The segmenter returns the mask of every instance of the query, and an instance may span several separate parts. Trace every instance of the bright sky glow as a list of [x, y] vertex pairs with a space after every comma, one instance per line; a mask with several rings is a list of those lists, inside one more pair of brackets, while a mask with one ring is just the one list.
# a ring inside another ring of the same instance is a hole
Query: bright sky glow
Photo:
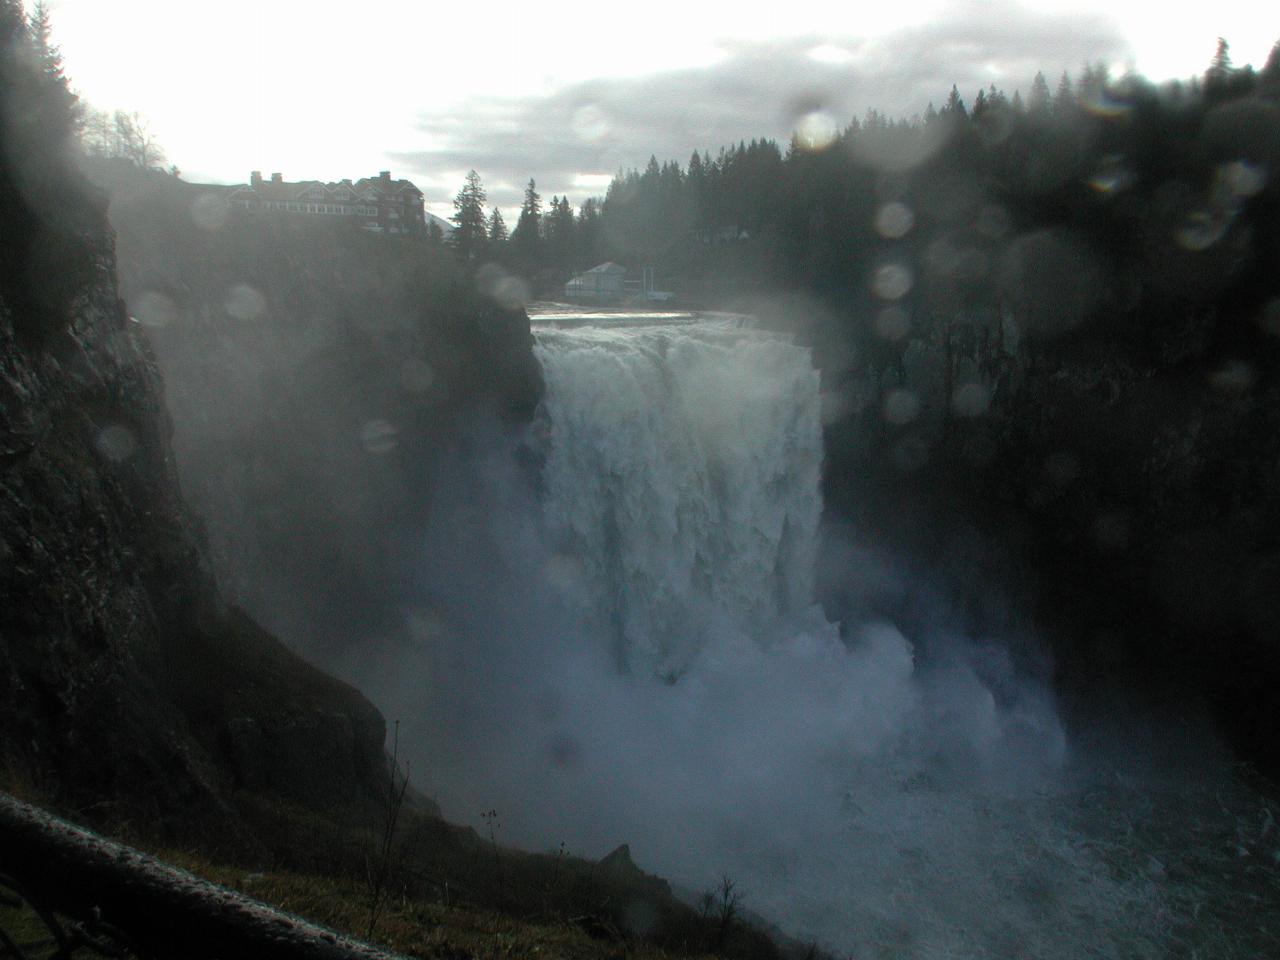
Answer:
[[[519, 119], [479, 108], [479, 102], [541, 97], [586, 80], [632, 78], [674, 70], [715, 71], [737, 43], [811, 37], [811, 60], [835, 68], [857, 62], [874, 71], [877, 52], [891, 58], [896, 35], [926, 29], [948, 15], [1001, 31], [1001, 16], [986, 3], [908, 0], [879, 4], [831, 4], [826, 0], [734, 3], [733, 8], [671, 0], [628, 6], [556, 0], [534, 4], [491, 4], [442, 16], [440, 7], [423, 3], [371, 0], [357, 7], [321, 0], [52, 0], [53, 24], [71, 79], [84, 98], [99, 107], [140, 111], [186, 179], [243, 182], [250, 170], [283, 171], [287, 179], [360, 177], [389, 167], [420, 182], [434, 211], [445, 216], [466, 168], [414, 167], [394, 158], [432, 152], [441, 134], [440, 122], [424, 130], [424, 118], [449, 116], [460, 138], [470, 126], [520, 139]], [[1114, 70], [1133, 68], [1156, 80], [1201, 74], [1220, 34], [1229, 40], [1235, 64], [1261, 66], [1280, 33], [1280, 18], [1267, 15], [1268, 4], [1231, 0], [1172, 11], [1167, 3], [1090, 0], [1055, 2], [1022, 3], [1019, 13], [1102, 17], [1127, 53], [1110, 57]], [[1023, 64], [982, 63], [983, 51], [970, 39], [942, 52], [1010, 88], [1026, 83]], [[588, 158], [562, 181], [575, 200], [596, 192], [612, 168]], [[504, 206], [522, 184], [521, 177], [480, 170]], [[589, 109], [574, 114], [570, 135], [589, 145], [601, 128]], [[783, 106], [762, 104], [758, 134], [774, 135], [769, 122]], [[696, 112], [698, 104], [676, 104], [674, 110]], [[1042, 62], [1053, 64], [1056, 51], [1046, 49]]]

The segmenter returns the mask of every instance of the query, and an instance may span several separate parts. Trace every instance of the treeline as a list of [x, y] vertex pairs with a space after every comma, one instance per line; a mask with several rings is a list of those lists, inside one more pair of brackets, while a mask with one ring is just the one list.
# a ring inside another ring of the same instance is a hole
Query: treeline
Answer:
[[61, 55], [52, 41], [48, 10], [39, 2], [28, 17], [20, 0], [0, 0], [0, 86], [4, 93], [4, 120], [0, 127], [0, 300], [10, 309], [16, 333], [29, 342], [45, 342], [65, 328], [71, 303], [94, 282], [110, 251], [104, 204], [91, 198], [76, 166], [76, 155], [70, 147], [80, 130], [82, 108], [63, 74]]
[[[1113, 80], [1102, 65], [1088, 67], [1075, 79], [1064, 73], [1054, 87], [1039, 74], [1025, 96], [990, 86], [967, 102], [954, 87], [941, 107], [904, 120], [873, 111], [841, 128], [823, 116], [811, 131], [803, 120], [788, 145], [762, 138], [722, 148], [717, 155], [695, 151], [685, 164], [652, 157], [644, 170], [619, 171], [603, 198], [591, 198], [574, 211], [565, 197], [545, 203], [530, 180], [517, 225], [510, 235], [496, 208], [488, 212], [478, 178], [458, 195], [454, 243], [469, 257], [496, 259], [514, 268], [547, 293], [574, 272], [607, 260], [655, 268], [662, 282], [693, 299], [715, 301], [754, 290], [803, 288], [838, 297], [875, 301], [868, 282], [881, 258], [911, 250], [925, 236], [991, 257], [1010, 236], [1041, 226], [1068, 225], [1104, 251], [1125, 251], [1141, 260], [1157, 256], [1163, 241], [1181, 236], [1170, 256], [1200, 245], [1210, 249], [1246, 209], [1275, 196], [1269, 172], [1279, 168], [1280, 57], [1273, 53], [1262, 71], [1233, 67], [1225, 41], [1201, 79], [1158, 86], [1132, 75]], [[937, 255], [917, 275], [943, 283], [946, 305], [996, 277], [972, 277], [977, 258], [969, 255], [964, 268], [940, 268]], [[889, 202], [904, 205], [912, 220], [897, 236], [876, 218]]]

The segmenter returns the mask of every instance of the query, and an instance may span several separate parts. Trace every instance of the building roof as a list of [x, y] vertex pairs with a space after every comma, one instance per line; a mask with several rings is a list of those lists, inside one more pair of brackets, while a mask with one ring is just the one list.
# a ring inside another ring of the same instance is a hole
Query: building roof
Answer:
[[584, 273], [588, 274], [626, 274], [626, 268], [612, 261], [608, 261], [591, 268]]
[[271, 179], [258, 178], [232, 188], [231, 193], [248, 192], [263, 200], [280, 200], [293, 201], [307, 199], [309, 193], [320, 195], [315, 198], [324, 201], [338, 201], [341, 192], [350, 191], [352, 201], [375, 202], [381, 196], [391, 198], [399, 196], [414, 200], [421, 199], [424, 195], [412, 182], [405, 179], [391, 180], [389, 175], [362, 179], [353, 184], [349, 179], [328, 183], [315, 180], [308, 180], [292, 182], [279, 179], [280, 174], [272, 174]]

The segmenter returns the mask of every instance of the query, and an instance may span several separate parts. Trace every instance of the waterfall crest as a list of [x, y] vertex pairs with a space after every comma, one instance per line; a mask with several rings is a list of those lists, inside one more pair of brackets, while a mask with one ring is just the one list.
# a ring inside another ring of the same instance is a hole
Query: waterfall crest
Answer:
[[819, 519], [822, 445], [819, 378], [807, 350], [779, 334], [753, 329], [739, 320], [724, 318], [539, 330], [536, 351], [545, 373], [546, 507], [554, 542], [567, 572], [561, 582], [592, 628], [613, 637], [621, 665], [672, 678], [681, 674], [715, 634], [761, 645], [778, 632], [779, 620], [810, 614]]

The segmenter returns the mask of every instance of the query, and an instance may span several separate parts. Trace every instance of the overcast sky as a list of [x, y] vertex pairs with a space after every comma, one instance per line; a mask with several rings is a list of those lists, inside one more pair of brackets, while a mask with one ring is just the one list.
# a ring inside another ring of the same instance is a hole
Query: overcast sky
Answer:
[[842, 125], [872, 107], [906, 117], [943, 100], [954, 82], [967, 101], [987, 84], [1024, 91], [1038, 68], [1051, 78], [1095, 60], [1162, 80], [1202, 73], [1221, 35], [1229, 39], [1235, 63], [1261, 66], [1280, 33], [1280, 17], [1268, 16], [1269, 3], [1220, 0], [1192, 10], [1130, 0], [1020, 3], [901, 0], [872, 4], [807, 0], [713, 4], [671, 0], [604, 4], [562, 0], [533, 4], [486, 3], [448, 7], [427, 2], [286, 0], [51, 0], [54, 26], [72, 82], [86, 100], [105, 108], [140, 111], [186, 179], [243, 183], [252, 169], [283, 172], [286, 179], [355, 179], [387, 168], [418, 183], [434, 212], [447, 217], [465, 171], [473, 166], [504, 210], [518, 205], [523, 185], [533, 175], [544, 197], [566, 192], [575, 203], [600, 192], [616, 168], [642, 165], [652, 154], [685, 162], [691, 152], [761, 135], [786, 139], [797, 116], [821, 107]]

